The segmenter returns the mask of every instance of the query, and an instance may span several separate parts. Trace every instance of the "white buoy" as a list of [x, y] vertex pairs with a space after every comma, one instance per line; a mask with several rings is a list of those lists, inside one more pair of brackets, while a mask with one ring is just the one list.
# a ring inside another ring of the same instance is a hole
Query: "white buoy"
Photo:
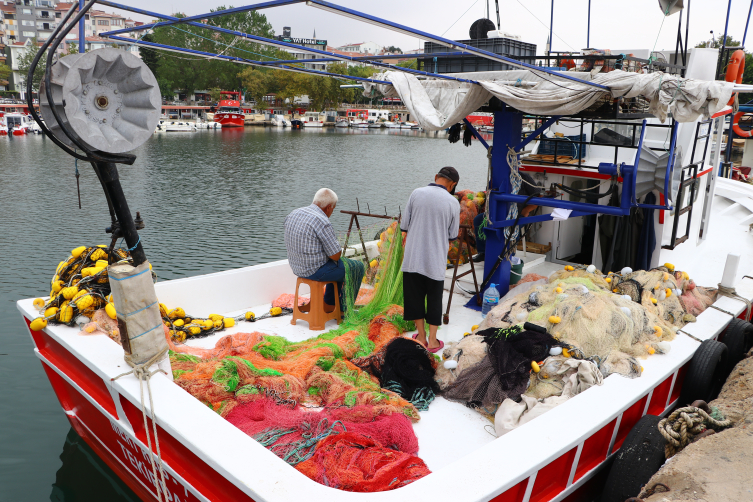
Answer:
[[518, 312], [520, 313], [516, 314], [516, 319], [521, 322], [526, 320], [528, 316], [529, 315], [525, 312]]
[[627, 295], [621, 295], [622, 298], [628, 301], [632, 301], [632, 300], [631, 296]]
[[563, 301], [568, 298], [568, 295], [564, 293], [561, 293], [556, 296], [557, 300], [562, 301]]
[[449, 370], [456, 369], [458, 365], [457, 361], [453, 359], [451, 359], [444, 362], [444, 367]]
[[678, 288], [674, 290], [674, 294], [677, 296], [681, 296], [682, 295], [682, 291]]
[[586, 269], [587, 272], [589, 273], [593, 273], [597, 270], [596, 269], [595, 265], [591, 264]]
[[670, 342], [663, 341], [656, 343], [657, 350], [658, 349], [661, 353], [665, 354], [669, 353], [671, 349], [671, 345]]
[[620, 310], [627, 316], [631, 316], [631, 310], [627, 307], [620, 307]]
[[662, 301], [666, 299], [666, 294], [665, 290], [660, 290], [657, 296], [658, 300]]
[[622, 276], [623, 275], [626, 275], [631, 273], [633, 272], [632, 268], [628, 267], [624, 267], [621, 271]]
[[556, 356], [562, 354], [562, 347], [556, 346], [558, 347], [554, 347], [550, 348], [549, 353], [552, 356]]
[[581, 285], [582, 291], [585, 294], [589, 293], [589, 290], [587, 286], [583, 285]]

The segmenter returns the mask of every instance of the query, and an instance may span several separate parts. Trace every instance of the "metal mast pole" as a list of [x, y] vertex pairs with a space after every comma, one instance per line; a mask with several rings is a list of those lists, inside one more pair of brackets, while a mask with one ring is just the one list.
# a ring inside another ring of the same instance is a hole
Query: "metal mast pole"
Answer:
[[588, 5], [587, 27], [587, 45], [586, 43], [587, 48], [590, 48], [590, 26], [591, 6], [591, 0], [589, 0]]
[[744, 49], [748, 29], [751, 13], [753, 10], [753, 0], [751, 0], [748, 17], [747, 16], [745, 29], [741, 45]]
[[[79, 53], [85, 53], [85, 20], [86, 16], [83, 16], [79, 22]], [[79, 11], [84, 8], [85, 0], [79, 0]]]
[[551, 5], [550, 26], [549, 47], [549, 54], [547, 55], [551, 55], [553, 42], [553, 6], [554, 0], [551, 0]]

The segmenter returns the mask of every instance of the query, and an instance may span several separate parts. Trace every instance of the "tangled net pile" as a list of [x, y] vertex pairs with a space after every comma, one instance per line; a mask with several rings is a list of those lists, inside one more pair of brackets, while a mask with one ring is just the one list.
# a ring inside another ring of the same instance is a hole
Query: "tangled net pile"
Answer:
[[[357, 309], [354, 304], [361, 284], [356, 284], [351, 273], [353, 267], [347, 259], [344, 292], [347, 308], [343, 322], [334, 330], [301, 342], [292, 342], [283, 337], [257, 332], [236, 334], [224, 337], [211, 349], [192, 348], [168, 338], [171, 349], [171, 361], [175, 383], [312, 479], [329, 486], [351, 491], [377, 491], [397, 488], [430, 473], [425, 464], [416, 456], [418, 444], [410, 422], [419, 420], [418, 409], [426, 409], [437, 389], [434, 380], [435, 360], [422, 346], [399, 335], [415, 327], [402, 319], [402, 239], [390, 239], [382, 244], [381, 266], [370, 301]], [[384, 375], [369, 370], [363, 361], [382, 357]], [[397, 363], [407, 363], [407, 369], [399, 372]]]
[[636, 359], [669, 350], [669, 344], [663, 343], [674, 339], [677, 329], [695, 320], [695, 316], [714, 301], [715, 291], [695, 286], [685, 272], [676, 272], [670, 264], [648, 271], [628, 271], [624, 274], [610, 274], [605, 277], [597, 270], [589, 272], [584, 268], [558, 271], [551, 275], [547, 284], [537, 285], [525, 293], [512, 295], [490, 312], [479, 328], [498, 327], [504, 328], [526, 321], [544, 327], [557, 339], [575, 348], [579, 356], [594, 362], [605, 376], [615, 372], [630, 377], [638, 377], [643, 369]]

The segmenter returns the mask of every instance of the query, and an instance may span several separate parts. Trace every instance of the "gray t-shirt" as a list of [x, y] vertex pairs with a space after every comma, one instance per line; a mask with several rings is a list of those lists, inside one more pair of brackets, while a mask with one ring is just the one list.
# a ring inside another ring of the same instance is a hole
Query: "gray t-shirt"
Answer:
[[433, 184], [414, 190], [410, 196], [401, 220], [401, 229], [407, 233], [402, 271], [421, 274], [433, 280], [444, 280], [449, 246], [449, 241], [458, 238], [460, 208], [459, 203], [442, 185]]

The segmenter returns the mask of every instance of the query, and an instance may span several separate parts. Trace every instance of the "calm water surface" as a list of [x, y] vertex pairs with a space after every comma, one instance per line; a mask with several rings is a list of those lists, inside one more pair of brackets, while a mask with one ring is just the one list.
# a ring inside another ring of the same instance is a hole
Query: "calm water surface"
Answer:
[[[146, 253], [162, 281], [267, 262], [285, 257], [282, 229], [284, 218], [292, 209], [309, 204], [316, 190], [326, 186], [338, 192], [338, 209], [356, 209], [356, 197], [362, 209], [397, 214], [414, 188], [427, 184], [440, 167], [453, 164], [461, 174], [460, 188], [483, 189], [487, 167], [486, 152], [480, 145], [449, 144], [445, 135], [410, 131], [324, 129], [295, 131], [269, 128], [248, 128], [244, 130], [207, 131], [156, 135], [134, 153], [139, 157], [133, 166], [120, 166], [121, 180], [132, 211], [140, 211], [147, 227], [140, 233]], [[74, 161], [43, 136], [0, 138], [0, 501], [118, 501], [137, 499], [72, 431], [34, 353], [32, 342], [15, 304], [18, 299], [46, 295], [55, 266], [75, 247], [110, 242], [103, 229], [110, 224], [104, 194], [90, 166], [79, 163], [82, 209], [78, 209]], [[349, 219], [337, 211], [331, 218], [337, 232], [345, 232]]]

